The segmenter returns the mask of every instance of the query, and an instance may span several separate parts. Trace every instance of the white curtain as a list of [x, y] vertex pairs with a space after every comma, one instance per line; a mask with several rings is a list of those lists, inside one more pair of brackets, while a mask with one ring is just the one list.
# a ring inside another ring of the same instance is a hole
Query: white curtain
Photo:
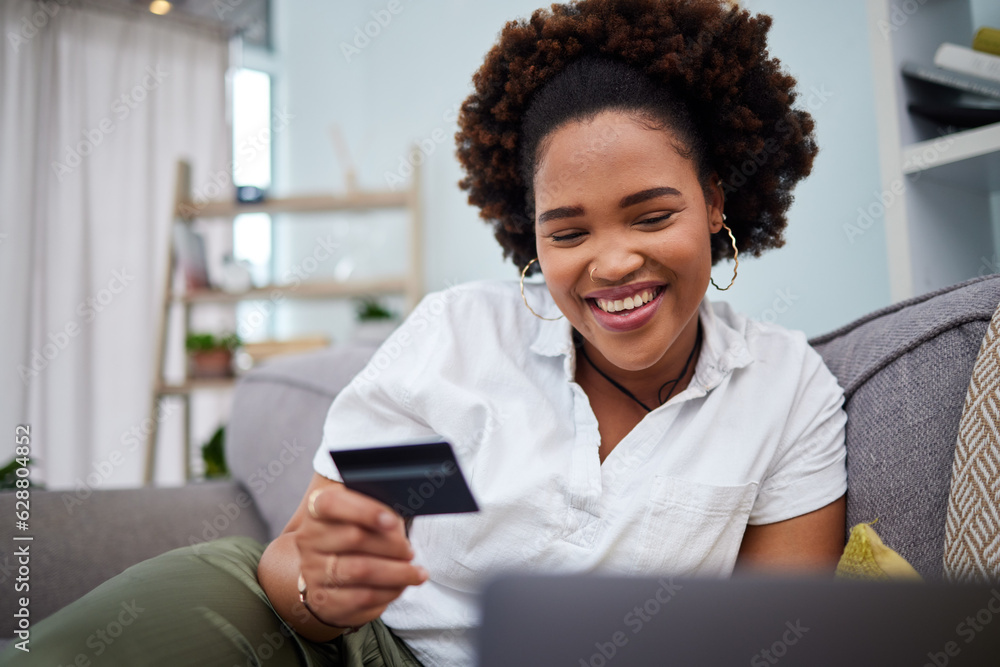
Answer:
[[[192, 163], [194, 186], [211, 181], [210, 174], [229, 173], [225, 88], [228, 48], [223, 36], [147, 16], [115, 13], [53, 1], [5, 0], [0, 3], [0, 281], [0, 440], [0, 461], [12, 456], [15, 424], [30, 423], [35, 478], [53, 488], [91, 488], [134, 485], [142, 480], [154, 364], [177, 160], [184, 157]], [[179, 410], [166, 418], [168, 431], [180, 428]]]

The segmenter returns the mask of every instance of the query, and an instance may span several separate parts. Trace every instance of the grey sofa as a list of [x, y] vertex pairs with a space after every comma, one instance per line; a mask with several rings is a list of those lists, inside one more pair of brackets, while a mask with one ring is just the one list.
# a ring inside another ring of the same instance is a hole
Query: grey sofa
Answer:
[[[69, 514], [60, 491], [32, 493], [31, 613], [35, 623], [133, 564], [170, 549], [225, 535], [243, 534], [265, 541], [277, 535], [296, 507], [311, 474], [311, 459], [319, 443], [327, 408], [337, 393], [363, 366], [377, 348], [370, 344], [338, 346], [323, 352], [282, 359], [250, 371], [237, 385], [226, 447], [233, 478], [225, 482], [192, 484], [185, 487], [97, 491]], [[946, 512], [953, 450], [971, 371], [988, 324], [1000, 300], [1000, 274], [974, 280], [877, 311], [842, 328], [812, 340], [847, 393], [849, 482], [847, 526], [879, 518], [878, 530], [884, 541], [904, 555], [926, 579], [941, 576]], [[0, 588], [11, 590], [17, 567], [7, 545], [0, 556]], [[0, 516], [13, 516], [14, 497], [8, 492], [0, 495]], [[0, 541], [12, 545], [13, 520], [0, 523]], [[3, 613], [0, 637], [13, 637], [12, 617]]]

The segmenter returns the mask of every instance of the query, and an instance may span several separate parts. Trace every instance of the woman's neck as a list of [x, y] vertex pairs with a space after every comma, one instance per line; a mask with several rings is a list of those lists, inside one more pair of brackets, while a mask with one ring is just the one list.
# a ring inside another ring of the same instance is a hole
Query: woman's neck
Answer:
[[684, 390], [693, 378], [701, 345], [701, 334], [699, 320], [696, 315], [661, 358], [650, 367], [635, 371], [621, 369], [608, 360], [599, 350], [574, 331], [574, 338], [577, 345], [578, 357], [576, 365], [577, 380], [592, 374], [588, 379], [590, 386], [598, 386], [603, 382], [609, 391], [620, 393], [623, 398], [644, 407], [646, 411], [651, 411]]

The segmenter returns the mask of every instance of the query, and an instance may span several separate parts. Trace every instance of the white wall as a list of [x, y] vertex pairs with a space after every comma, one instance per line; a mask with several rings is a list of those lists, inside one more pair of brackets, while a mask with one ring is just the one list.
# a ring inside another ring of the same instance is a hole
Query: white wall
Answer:
[[[331, 124], [338, 123], [352, 152], [361, 186], [386, 187], [385, 173], [395, 171], [412, 143], [445, 134], [424, 165], [426, 289], [440, 289], [450, 283], [483, 278], [517, 278], [514, 266], [501, 261], [501, 250], [455, 183], [462, 177], [454, 152], [454, 110], [471, 90], [471, 77], [506, 21], [526, 15], [544, 3], [537, 0], [400, 2], [403, 9], [359, 52], [345, 56], [342, 50], [376, 13], [387, 9], [388, 0], [360, 0], [332, 3], [325, 0], [275, 1], [276, 55], [275, 106], [295, 116], [276, 137], [275, 184], [284, 193], [341, 188], [345, 178], [329, 137]], [[771, 51], [799, 81], [802, 104], [813, 110], [821, 150], [812, 176], [799, 186], [791, 213], [786, 248], [741, 262], [739, 280], [724, 296], [743, 312], [817, 335], [889, 302], [884, 235], [880, 218], [860, 236], [850, 239], [843, 225], [856, 222], [859, 208], [875, 202], [879, 192], [877, 146], [864, 0], [844, 0], [834, 3], [804, 3], [793, 0], [750, 0], [748, 8], [772, 14]], [[283, 308], [277, 329], [280, 334], [326, 330], [340, 339], [349, 328], [350, 308], [334, 311], [316, 304]], [[389, 271], [404, 258], [400, 219], [384, 223], [367, 250], [358, 250], [359, 271]], [[279, 228], [275, 238], [278, 275], [310, 253], [321, 225], [293, 233]], [[355, 222], [325, 228], [363, 241], [365, 227]], [[728, 283], [731, 264], [716, 267], [716, 282]], [[333, 272], [334, 259], [316, 273]], [[710, 287], [710, 298], [723, 297]]]

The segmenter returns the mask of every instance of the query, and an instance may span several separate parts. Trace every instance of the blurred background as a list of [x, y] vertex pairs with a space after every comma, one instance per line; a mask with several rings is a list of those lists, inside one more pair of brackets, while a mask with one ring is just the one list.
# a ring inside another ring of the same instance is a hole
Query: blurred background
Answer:
[[[385, 336], [421, 295], [467, 280], [519, 277], [457, 184], [462, 175], [453, 152], [457, 110], [471, 90], [471, 78], [505, 22], [530, 15], [539, 3], [526, 0], [177, 0], [3, 0], [0, 9], [0, 310], [0, 428], [11, 437], [0, 458], [12, 457], [15, 425], [32, 425], [33, 480], [54, 489], [89, 489], [154, 483], [170, 485], [213, 474], [212, 440], [226, 421], [233, 377], [272, 356]], [[992, 0], [848, 0], [804, 3], [793, 0], [744, 0], [743, 7], [772, 15], [771, 52], [798, 81], [798, 103], [815, 117], [820, 152], [812, 175], [797, 188], [785, 248], [742, 261], [733, 290], [709, 294], [756, 318], [818, 336], [877, 308], [969, 278], [997, 271], [1000, 117], [956, 127], [956, 119], [916, 117], [906, 100], [955, 100], [901, 77], [904, 60], [931, 61], [941, 41], [970, 42], [977, 26], [1000, 26], [1000, 7]], [[729, 282], [731, 262], [715, 267], [716, 282]], [[748, 155], [743, 171], [767, 157]], [[739, 172], [722, 176], [738, 188]]]

